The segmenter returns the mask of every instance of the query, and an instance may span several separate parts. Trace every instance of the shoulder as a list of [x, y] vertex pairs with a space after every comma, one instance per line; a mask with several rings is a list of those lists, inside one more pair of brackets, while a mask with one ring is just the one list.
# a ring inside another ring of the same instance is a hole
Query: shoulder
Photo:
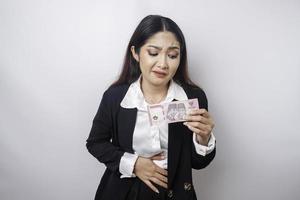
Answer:
[[190, 85], [182, 85], [181, 87], [183, 88], [186, 93], [189, 99], [190, 98], [206, 98], [206, 95], [203, 89], [202, 88]]
[[105, 90], [104, 95], [108, 96], [112, 96], [115, 97], [122, 96], [124, 92], [124, 94], [125, 94], [129, 87], [129, 84], [124, 84], [120, 85], [112, 86]]
[[184, 85], [182, 86], [186, 93], [189, 99], [196, 98], [198, 98], [199, 103], [199, 107], [202, 108], [208, 109], [207, 97], [205, 92], [202, 88], [190, 85]]
[[128, 84], [121, 84], [123, 85], [112, 86], [105, 90], [102, 98], [106, 100], [107, 101], [114, 102], [119, 101], [117, 102], [121, 102], [121, 101], [125, 95], [130, 85]]

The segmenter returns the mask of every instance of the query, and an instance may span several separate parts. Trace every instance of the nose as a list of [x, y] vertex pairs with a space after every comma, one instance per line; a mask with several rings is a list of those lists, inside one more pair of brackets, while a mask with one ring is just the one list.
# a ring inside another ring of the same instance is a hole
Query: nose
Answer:
[[158, 67], [162, 69], [168, 69], [167, 59], [166, 55], [162, 55], [164, 56], [161, 56], [158, 64]]

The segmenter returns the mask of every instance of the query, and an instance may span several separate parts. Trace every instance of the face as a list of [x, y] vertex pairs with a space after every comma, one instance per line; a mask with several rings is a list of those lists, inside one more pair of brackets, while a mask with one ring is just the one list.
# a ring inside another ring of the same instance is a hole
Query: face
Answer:
[[139, 55], [135, 53], [133, 45], [131, 48], [132, 53], [134, 57], [139, 63], [142, 75], [143, 82], [156, 86], [165, 86], [172, 79], [175, 74], [180, 62], [180, 44], [173, 33], [166, 31], [162, 32], [159, 32], [155, 34], [147, 40], [145, 44], [141, 47]]

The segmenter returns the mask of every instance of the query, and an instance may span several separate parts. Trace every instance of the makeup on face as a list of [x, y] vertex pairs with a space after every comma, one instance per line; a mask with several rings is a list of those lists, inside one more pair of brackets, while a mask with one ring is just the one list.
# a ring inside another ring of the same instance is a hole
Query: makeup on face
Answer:
[[155, 34], [148, 39], [145, 44], [141, 47], [139, 55], [138, 54], [140, 68], [145, 81], [148, 84], [159, 86], [160, 85], [166, 85], [172, 78], [176, 72], [180, 62], [180, 44], [174, 34], [170, 32], [166, 31], [162, 31]]
[[[158, 55], [159, 51], [160, 51], [164, 48], [154, 45], [151, 44], [146, 46], [148, 47], [147, 50], [149, 55], [154, 57]], [[168, 49], [168, 54], [169, 52], [168, 56], [172, 59], [176, 59], [179, 54], [179, 47], [177, 46], [170, 46]]]

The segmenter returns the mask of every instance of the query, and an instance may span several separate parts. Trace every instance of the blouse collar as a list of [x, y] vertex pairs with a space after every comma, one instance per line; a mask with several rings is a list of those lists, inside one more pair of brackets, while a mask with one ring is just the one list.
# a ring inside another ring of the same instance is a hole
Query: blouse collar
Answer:
[[[130, 85], [123, 99], [120, 104], [122, 108], [137, 108], [138, 110], [147, 111], [147, 105], [149, 105], [145, 100], [143, 93], [141, 89], [140, 81], [141, 79], [141, 74], [138, 79]], [[188, 98], [183, 88], [172, 79], [171, 78], [166, 98], [160, 103], [165, 103], [173, 101], [174, 99], [179, 101], [183, 100], [187, 100]]]

